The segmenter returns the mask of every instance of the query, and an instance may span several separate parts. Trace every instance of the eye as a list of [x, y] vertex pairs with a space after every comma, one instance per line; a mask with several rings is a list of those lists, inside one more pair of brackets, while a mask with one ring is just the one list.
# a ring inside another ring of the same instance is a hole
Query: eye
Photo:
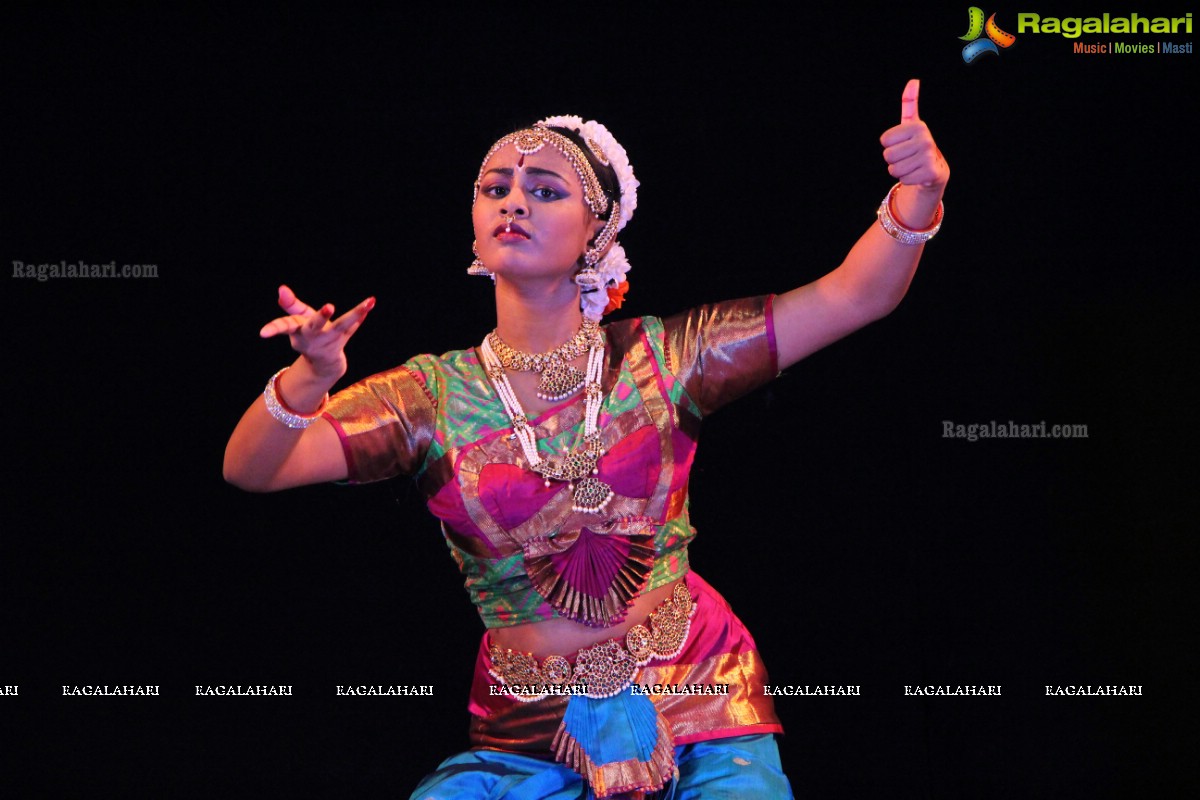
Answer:
[[506, 196], [509, 191], [508, 187], [500, 184], [496, 184], [482, 189], [482, 194], [492, 198], [501, 198]]
[[559, 199], [562, 195], [554, 188], [547, 186], [539, 186], [533, 190], [532, 194], [542, 200], [552, 200]]

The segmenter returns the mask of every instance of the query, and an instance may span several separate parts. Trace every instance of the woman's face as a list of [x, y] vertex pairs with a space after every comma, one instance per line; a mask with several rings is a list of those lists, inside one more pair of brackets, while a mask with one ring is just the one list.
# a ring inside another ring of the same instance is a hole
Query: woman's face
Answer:
[[[494, 153], [485, 166], [473, 212], [473, 221], [479, 257], [496, 276], [511, 277], [571, 277], [590, 240], [603, 226], [603, 221], [596, 219], [584, 201], [583, 189], [573, 167], [556, 149], [548, 145], [528, 156], [518, 153], [513, 143]], [[512, 217], [511, 230], [506, 231], [508, 217]]]

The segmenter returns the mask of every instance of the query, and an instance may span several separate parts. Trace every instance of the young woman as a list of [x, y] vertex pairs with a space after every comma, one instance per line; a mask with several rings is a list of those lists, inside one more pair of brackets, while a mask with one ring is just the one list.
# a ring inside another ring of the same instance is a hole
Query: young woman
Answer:
[[527, 798], [683, 796], [789, 797], [773, 736], [782, 730], [763, 686], [767, 677], [752, 638], [717, 592], [688, 568], [687, 548], [695, 534], [688, 516], [687, 484], [701, 418], [814, 351], [890, 312], [904, 295], [927, 239], [937, 232], [949, 169], [917, 113], [917, 82], [912, 80], [903, 94], [901, 123], [881, 136], [889, 172], [899, 181], [880, 206], [879, 217], [836, 270], [787, 294], [713, 304], [669, 318], [646, 317], [600, 326], [602, 314], [620, 304], [629, 265], [615, 237], [633, 215], [638, 185], [624, 150], [602, 125], [572, 117], [555, 117], [504, 137], [490, 149], [478, 174], [473, 212], [477, 257], [469, 271], [495, 281], [497, 327], [478, 347], [418, 358], [326, 397], [348, 368], [343, 348], [374, 306], [373, 297], [335, 320], [332, 306], [311, 308], [281, 286], [278, 300], [286, 315], [264, 326], [263, 337], [287, 334], [300, 358], [276, 375], [239, 423], [226, 449], [225, 478], [250, 491], [268, 491], [328, 480], [373, 481], [401, 474], [415, 476], [437, 518], [486, 627], [470, 701], [472, 750], [447, 760], [413, 794], [420, 798], [502, 797]]

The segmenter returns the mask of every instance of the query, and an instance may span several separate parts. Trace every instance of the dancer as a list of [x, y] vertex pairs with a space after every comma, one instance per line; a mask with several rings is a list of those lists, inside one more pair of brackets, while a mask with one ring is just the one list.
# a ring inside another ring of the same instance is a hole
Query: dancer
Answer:
[[376, 304], [371, 297], [335, 320], [333, 306], [311, 307], [280, 286], [281, 316], [261, 329], [263, 338], [286, 334], [300, 357], [273, 377], [235, 429], [226, 451], [225, 478], [247, 490], [268, 491], [332, 480], [368, 482], [404, 474], [415, 478], [437, 518], [485, 626], [470, 700], [472, 749], [446, 761], [417, 788], [415, 798], [546, 798], [684, 796], [789, 797], [774, 739], [783, 730], [763, 689], [767, 674], [751, 636], [718, 593], [688, 567], [688, 549], [696, 533], [689, 519], [687, 489], [701, 419], [805, 356], [890, 312], [904, 295], [926, 242], [939, 230], [948, 167], [917, 111], [919, 84], [912, 80], [903, 92], [901, 122], [880, 137], [889, 173], [898, 181], [840, 267], [787, 294], [714, 303], [667, 318], [646, 317], [599, 324], [625, 295], [629, 265], [617, 236], [636, 211], [638, 184], [625, 151], [602, 124], [573, 117], [552, 117], [499, 139], [486, 154], [474, 188], [475, 259], [468, 272], [494, 281], [497, 327], [476, 347], [416, 358], [327, 396], [348, 369], [344, 348]]

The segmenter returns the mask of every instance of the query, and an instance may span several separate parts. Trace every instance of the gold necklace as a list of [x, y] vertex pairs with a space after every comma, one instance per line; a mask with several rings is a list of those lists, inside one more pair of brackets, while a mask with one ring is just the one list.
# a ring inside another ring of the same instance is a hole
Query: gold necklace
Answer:
[[573, 496], [573, 511], [597, 514], [603, 513], [614, 494], [608, 484], [594, 477], [598, 472], [598, 460], [604, 453], [598, 428], [599, 413], [603, 395], [601, 384], [604, 350], [604, 339], [597, 326], [597, 336], [588, 349], [583, 436], [582, 443], [560, 459], [543, 459], [538, 452], [534, 431], [506, 375], [504, 367], [488, 336], [480, 347], [485, 369], [513, 425], [513, 429], [531, 469], [544, 478], [547, 488], [553, 480], [568, 482]]
[[553, 350], [537, 354], [527, 353], [513, 348], [504, 341], [495, 329], [487, 337], [487, 341], [503, 367], [516, 371], [534, 371], [540, 375], [537, 392], [539, 398], [549, 401], [563, 400], [577, 393], [586, 383], [585, 375], [570, 365], [570, 361], [593, 349], [601, 339], [598, 322], [585, 318], [576, 334], [569, 340]]

